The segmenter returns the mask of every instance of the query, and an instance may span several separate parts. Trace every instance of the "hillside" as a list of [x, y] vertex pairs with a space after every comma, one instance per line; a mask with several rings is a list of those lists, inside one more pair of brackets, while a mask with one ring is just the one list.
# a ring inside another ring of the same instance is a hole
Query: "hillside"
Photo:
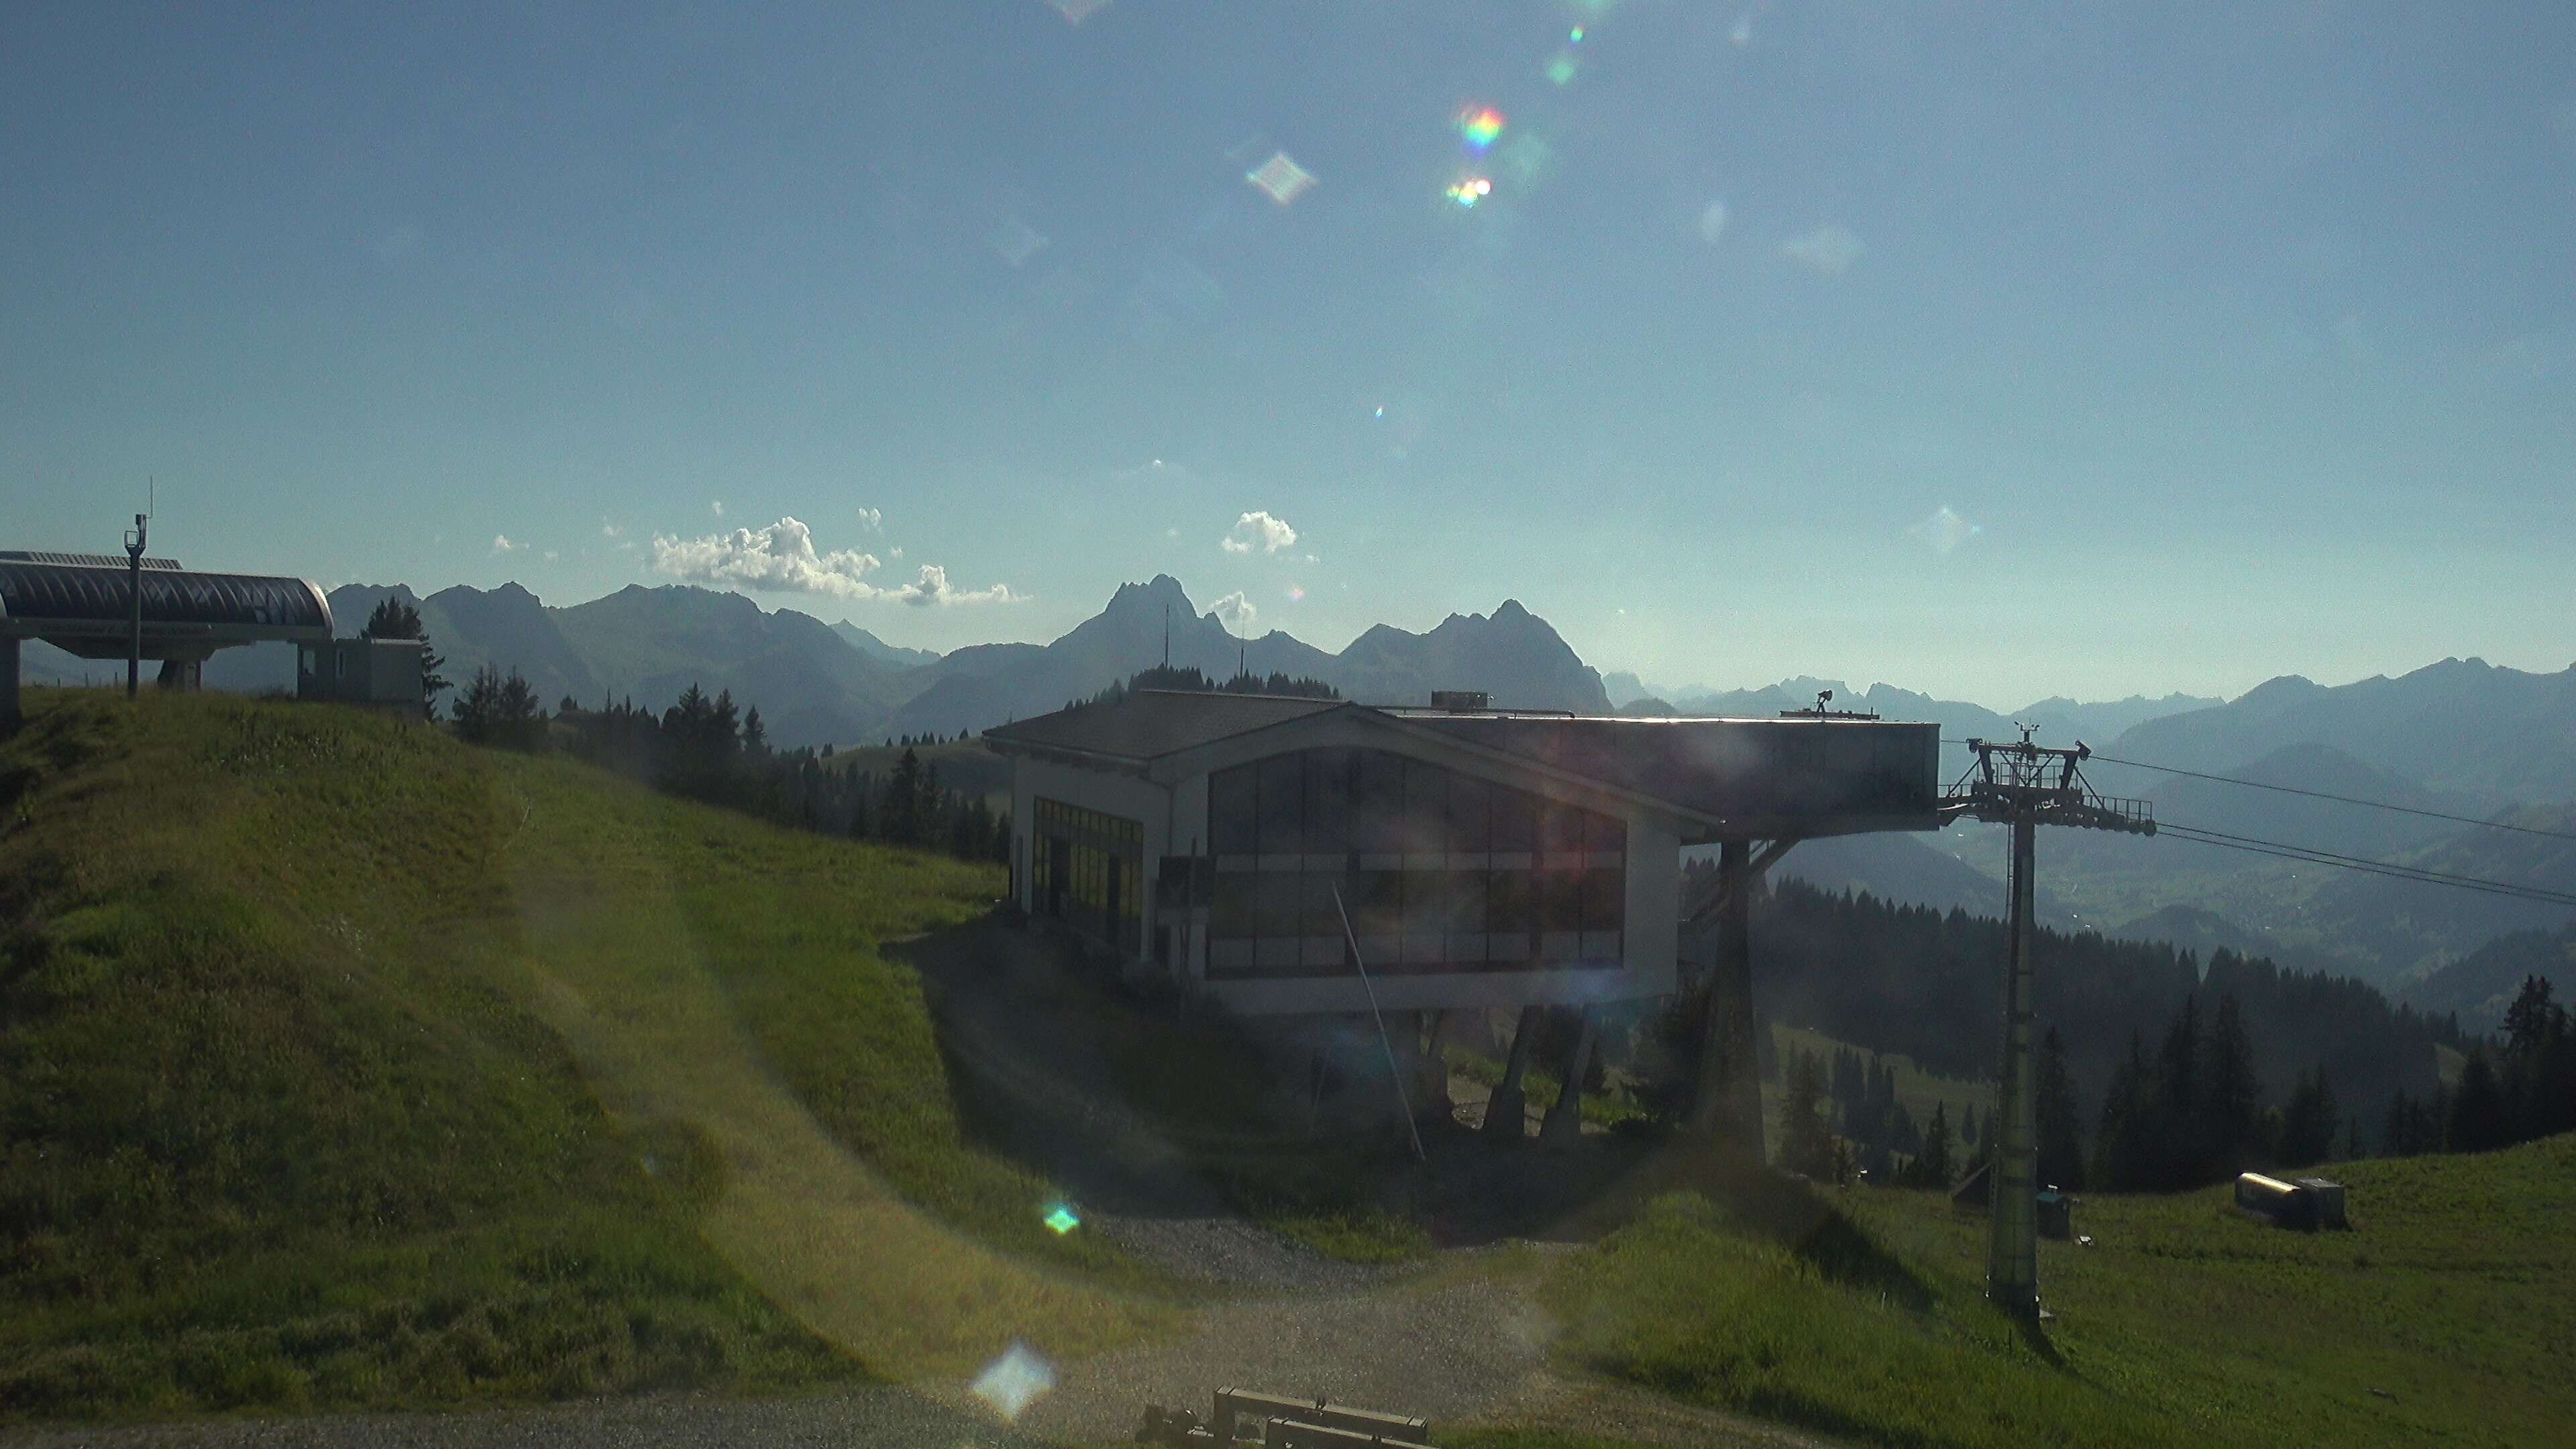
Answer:
[[577, 764], [469, 751], [428, 728], [347, 711], [194, 695], [123, 699], [33, 689], [28, 728], [0, 746], [0, 1391], [0, 1418], [459, 1403], [693, 1387], [734, 1391], [967, 1368], [1040, 1321], [1072, 1349], [1130, 1340], [1159, 1310], [1083, 1284], [1141, 1281], [1099, 1240], [1044, 1231], [1048, 1184], [966, 1145], [915, 974], [880, 957], [876, 943], [973, 917], [999, 886], [993, 870], [788, 832], [660, 797]]
[[2551, 931], [2533, 930], [2507, 934], [2436, 970], [2407, 988], [2403, 998], [2423, 1012], [2458, 1012], [2465, 1030], [2481, 1033], [2501, 1032], [2506, 1012], [2528, 977], [2536, 976], [2550, 983], [2555, 999], [2563, 1003], [2576, 996], [2576, 922]]
[[2305, 1234], [2272, 1229], [2234, 1212], [2225, 1187], [2167, 1196], [2086, 1195], [2074, 1220], [2091, 1245], [2041, 1240], [2041, 1292], [2056, 1317], [2039, 1336], [2018, 1332], [1980, 1301], [1986, 1219], [1954, 1211], [1940, 1194], [1867, 1189], [1734, 1195], [1724, 1210], [1693, 1194], [1665, 1198], [1640, 1222], [1575, 1255], [1549, 1279], [1548, 1301], [1573, 1329], [1562, 1351], [1574, 1362], [1694, 1403], [1777, 1419], [1856, 1441], [1954, 1449], [1991, 1446], [2561, 1444], [2576, 1401], [2562, 1358], [2576, 1298], [2576, 1246], [2560, 1219], [2569, 1181], [2576, 1180], [2576, 1137], [2563, 1136], [2491, 1154], [2334, 1164], [2321, 1171], [2347, 1184], [2354, 1232]]

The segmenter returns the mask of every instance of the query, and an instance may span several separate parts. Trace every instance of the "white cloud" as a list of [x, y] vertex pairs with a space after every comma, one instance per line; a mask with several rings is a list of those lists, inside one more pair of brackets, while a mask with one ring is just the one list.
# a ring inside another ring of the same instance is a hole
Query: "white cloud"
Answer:
[[1176, 526], [1172, 526], [1167, 528], [1165, 537], [1168, 539], [1176, 539], [1180, 538], [1182, 532], [1180, 528]]
[[556, 561], [559, 557], [559, 551], [550, 549], [542, 553], [542, 558], [548, 562]]
[[1265, 511], [1243, 513], [1229, 534], [1219, 541], [1225, 553], [1247, 554], [1257, 551], [1273, 554], [1297, 542], [1298, 534], [1289, 524]]
[[1228, 629], [1237, 633], [1248, 633], [1258, 616], [1258, 609], [1243, 592], [1239, 591], [1212, 602], [1209, 612], [1217, 617]]
[[818, 593], [847, 598], [867, 598], [889, 592], [867, 582], [865, 576], [880, 563], [874, 556], [854, 550], [816, 551], [809, 526], [792, 517], [784, 517], [760, 530], [736, 529], [730, 534], [687, 539], [657, 534], [652, 541], [652, 561], [656, 571], [691, 582], [737, 584], [768, 590]]
[[1725, 203], [1721, 200], [1713, 200], [1702, 210], [1697, 223], [1697, 232], [1705, 243], [1714, 244], [1720, 240], [1726, 228], [1729, 214]]
[[868, 530], [881, 532], [883, 516], [881, 510], [874, 508], [859, 508], [854, 515]]
[[900, 546], [891, 548], [889, 558], [895, 561], [899, 561], [903, 559], [905, 550]]
[[1910, 526], [1907, 531], [1940, 554], [1949, 555], [1968, 540], [1983, 533], [1982, 526], [1969, 522], [1946, 503], [1928, 517]]
[[719, 500], [711, 500], [711, 508], [714, 516], [722, 517], [725, 511], [723, 502]]
[[524, 545], [508, 539], [506, 535], [496, 533], [491, 546], [491, 551], [495, 556], [523, 549]]
[[603, 537], [612, 540], [620, 538], [624, 531], [620, 526], [609, 522], [603, 522], [601, 532]]
[[889, 593], [904, 603], [922, 607], [983, 603], [1012, 603], [1026, 598], [999, 582], [984, 590], [957, 590], [949, 583], [945, 569], [938, 565], [922, 565], [914, 582]]
[[1828, 224], [1781, 244], [1780, 251], [1783, 256], [1809, 268], [1820, 275], [1831, 276], [1846, 272], [1865, 250], [1865, 246], [1849, 229], [1837, 224]]

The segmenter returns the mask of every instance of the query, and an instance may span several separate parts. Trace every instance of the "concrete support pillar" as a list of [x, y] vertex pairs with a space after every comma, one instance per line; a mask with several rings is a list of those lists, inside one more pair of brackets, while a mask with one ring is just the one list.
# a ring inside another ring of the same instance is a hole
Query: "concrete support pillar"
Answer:
[[1721, 842], [1719, 869], [1723, 901], [1717, 918], [1692, 1125], [1713, 1137], [1745, 1165], [1758, 1167], [1764, 1160], [1763, 1118], [1752, 993], [1749, 925], [1751, 843], [1745, 839]]
[[14, 732], [22, 721], [20, 691], [21, 643], [16, 637], [0, 638], [0, 735]]
[[1525, 1137], [1526, 1096], [1522, 1083], [1529, 1055], [1539, 1027], [1543, 1007], [1529, 1004], [1520, 1010], [1501, 1081], [1489, 1099], [1482, 1130], [1489, 1137], [1517, 1142]]
[[1539, 1137], [1542, 1144], [1552, 1147], [1570, 1147], [1580, 1139], [1580, 1106], [1583, 1080], [1588, 1074], [1595, 1048], [1596, 1028], [1594, 1010], [1588, 1006], [1581, 1009], [1577, 1040], [1566, 1064], [1563, 1091], [1543, 1120]]
[[1424, 1122], [1443, 1122], [1452, 1118], [1456, 1107], [1449, 1091], [1449, 1074], [1441, 1039], [1446, 1012], [1434, 1009], [1414, 1013], [1421, 1030], [1423, 1044], [1416, 1077], [1417, 1087], [1412, 1099], [1417, 1119]]
[[202, 661], [192, 660], [167, 659], [162, 662], [156, 678], [156, 686], [165, 690], [195, 692], [202, 688]]

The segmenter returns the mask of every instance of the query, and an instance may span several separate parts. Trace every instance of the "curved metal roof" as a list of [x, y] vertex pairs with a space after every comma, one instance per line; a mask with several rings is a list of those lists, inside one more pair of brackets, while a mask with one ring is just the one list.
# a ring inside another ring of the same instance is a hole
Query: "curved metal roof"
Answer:
[[[327, 601], [315, 584], [296, 578], [146, 569], [140, 575], [143, 620], [147, 633], [236, 641], [266, 638], [328, 638], [333, 626]], [[79, 635], [127, 629], [135, 576], [126, 569], [0, 559], [0, 630], [23, 636]]]

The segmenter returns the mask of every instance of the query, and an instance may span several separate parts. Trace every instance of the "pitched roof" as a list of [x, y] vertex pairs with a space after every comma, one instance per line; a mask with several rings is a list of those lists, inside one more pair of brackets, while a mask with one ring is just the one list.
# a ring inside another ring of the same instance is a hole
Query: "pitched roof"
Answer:
[[1214, 692], [1139, 690], [1111, 703], [1081, 705], [985, 731], [985, 738], [1001, 746], [1017, 745], [1143, 762], [1302, 717], [1349, 706], [1340, 701]]

